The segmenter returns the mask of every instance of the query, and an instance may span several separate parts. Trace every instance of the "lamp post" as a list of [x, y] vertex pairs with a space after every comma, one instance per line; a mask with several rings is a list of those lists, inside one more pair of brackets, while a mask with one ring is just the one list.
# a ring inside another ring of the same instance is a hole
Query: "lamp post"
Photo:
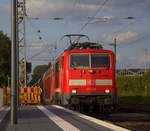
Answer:
[[[144, 70], [146, 73], [147, 69], [146, 59], [147, 55], [147, 48], [141, 48], [142, 51], [144, 51]], [[146, 98], [147, 94], [147, 86], [145, 81], [145, 88], [144, 86], [145, 90], [145, 94], [144, 92]]]
[[[108, 17], [97, 18], [91, 17], [89, 17], [87, 18], [92, 20], [95, 19], [98, 21], [98, 20], [102, 22], [107, 22], [111, 19], [113, 19]], [[116, 39], [118, 35], [116, 35], [114, 39], [114, 43], [109, 43], [109, 45], [114, 46], [114, 50], [115, 60], [115, 66], [116, 64], [116, 55], [117, 54], [116, 50], [117, 52], [116, 47], [117, 47], [116, 42], [117, 39]], [[126, 16], [128, 17], [124, 17], [123, 19], [130, 20], [137, 18], [132, 16]]]
[[116, 60], [117, 58], [116, 57], [117, 51], [116, 47], [117, 48], [116, 42], [117, 40], [118, 39], [114, 38], [114, 43], [109, 43], [109, 45], [114, 47], [114, 51], [115, 61], [115, 67], [116, 65]]
[[147, 48], [141, 48], [142, 51], [144, 51], [144, 70], [146, 73], [147, 69], [147, 64], [146, 60], [147, 54]]
[[[114, 50], [115, 60], [115, 66], [116, 68], [116, 64], [117, 54], [117, 46], [116, 41], [117, 43], [117, 36], [119, 35], [116, 35], [114, 39], [114, 43], [109, 43], [109, 45], [114, 46]], [[122, 19], [131, 20], [137, 18], [135, 17], [129, 16]]]

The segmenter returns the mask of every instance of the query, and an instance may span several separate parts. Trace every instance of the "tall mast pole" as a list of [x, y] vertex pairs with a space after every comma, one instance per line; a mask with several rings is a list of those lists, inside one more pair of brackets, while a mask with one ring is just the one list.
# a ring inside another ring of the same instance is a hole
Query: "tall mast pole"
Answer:
[[16, 54], [17, 50], [16, 48], [17, 46], [17, 20], [16, 22], [17, 18], [17, 13], [16, 15], [17, 9], [17, 1], [15, 0], [11, 0], [11, 125], [17, 124], [17, 58], [16, 60], [17, 52]]

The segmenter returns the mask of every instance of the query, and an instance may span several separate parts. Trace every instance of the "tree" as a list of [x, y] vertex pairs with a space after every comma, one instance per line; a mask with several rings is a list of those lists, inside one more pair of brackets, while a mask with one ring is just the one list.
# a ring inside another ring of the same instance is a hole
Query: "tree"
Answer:
[[7, 80], [9, 75], [10, 76], [11, 69], [10, 68], [11, 64], [10, 60], [11, 62], [11, 41], [8, 36], [3, 33], [4, 32], [0, 31], [0, 87], [8, 85], [7, 84]]
[[32, 85], [36, 83], [43, 75], [51, 65], [51, 63], [47, 64], [49, 65], [44, 65], [36, 66], [33, 71], [32, 79], [30, 83], [30, 85]]

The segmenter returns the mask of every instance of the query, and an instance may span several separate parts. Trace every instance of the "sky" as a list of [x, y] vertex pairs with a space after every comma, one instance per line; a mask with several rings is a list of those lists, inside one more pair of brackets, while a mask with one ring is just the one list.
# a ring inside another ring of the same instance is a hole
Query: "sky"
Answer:
[[[89, 36], [91, 42], [98, 42], [103, 45], [104, 49], [108, 49], [113, 50], [113, 47], [108, 44], [113, 43], [115, 37], [117, 40], [117, 68], [144, 68], [144, 61], [146, 61], [146, 66], [149, 67], [150, 65], [150, 7], [150, 0], [26, 0], [26, 11], [27, 15], [26, 19], [27, 53], [27, 61], [32, 62], [33, 68], [38, 65], [46, 64], [52, 61], [63, 52], [64, 49], [69, 45], [67, 39], [67, 38], [62, 39], [63, 35], [67, 34], [76, 33], [84, 34]], [[10, 37], [11, 31], [11, 21], [10, 14], [11, 0], [4, 0], [0, 2], [0, 30], [1, 30]], [[63, 18], [63, 20], [57, 20], [51, 19], [56, 17]], [[133, 17], [133, 19], [124, 19], [128, 17]], [[147, 49], [143, 52], [142, 48]], [[85, 42], [88, 39], [83, 38]], [[33, 19], [38, 18], [40, 19]]]

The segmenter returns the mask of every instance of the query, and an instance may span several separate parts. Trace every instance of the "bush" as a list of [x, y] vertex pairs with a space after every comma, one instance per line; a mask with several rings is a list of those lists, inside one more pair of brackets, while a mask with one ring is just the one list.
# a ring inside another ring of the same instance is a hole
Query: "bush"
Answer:
[[147, 71], [144, 75], [140, 76], [139, 75], [135, 76], [117, 76], [117, 80], [118, 94], [120, 96], [144, 96], [146, 95], [145, 92], [147, 93], [147, 96], [150, 96], [150, 70], [148, 73]]

